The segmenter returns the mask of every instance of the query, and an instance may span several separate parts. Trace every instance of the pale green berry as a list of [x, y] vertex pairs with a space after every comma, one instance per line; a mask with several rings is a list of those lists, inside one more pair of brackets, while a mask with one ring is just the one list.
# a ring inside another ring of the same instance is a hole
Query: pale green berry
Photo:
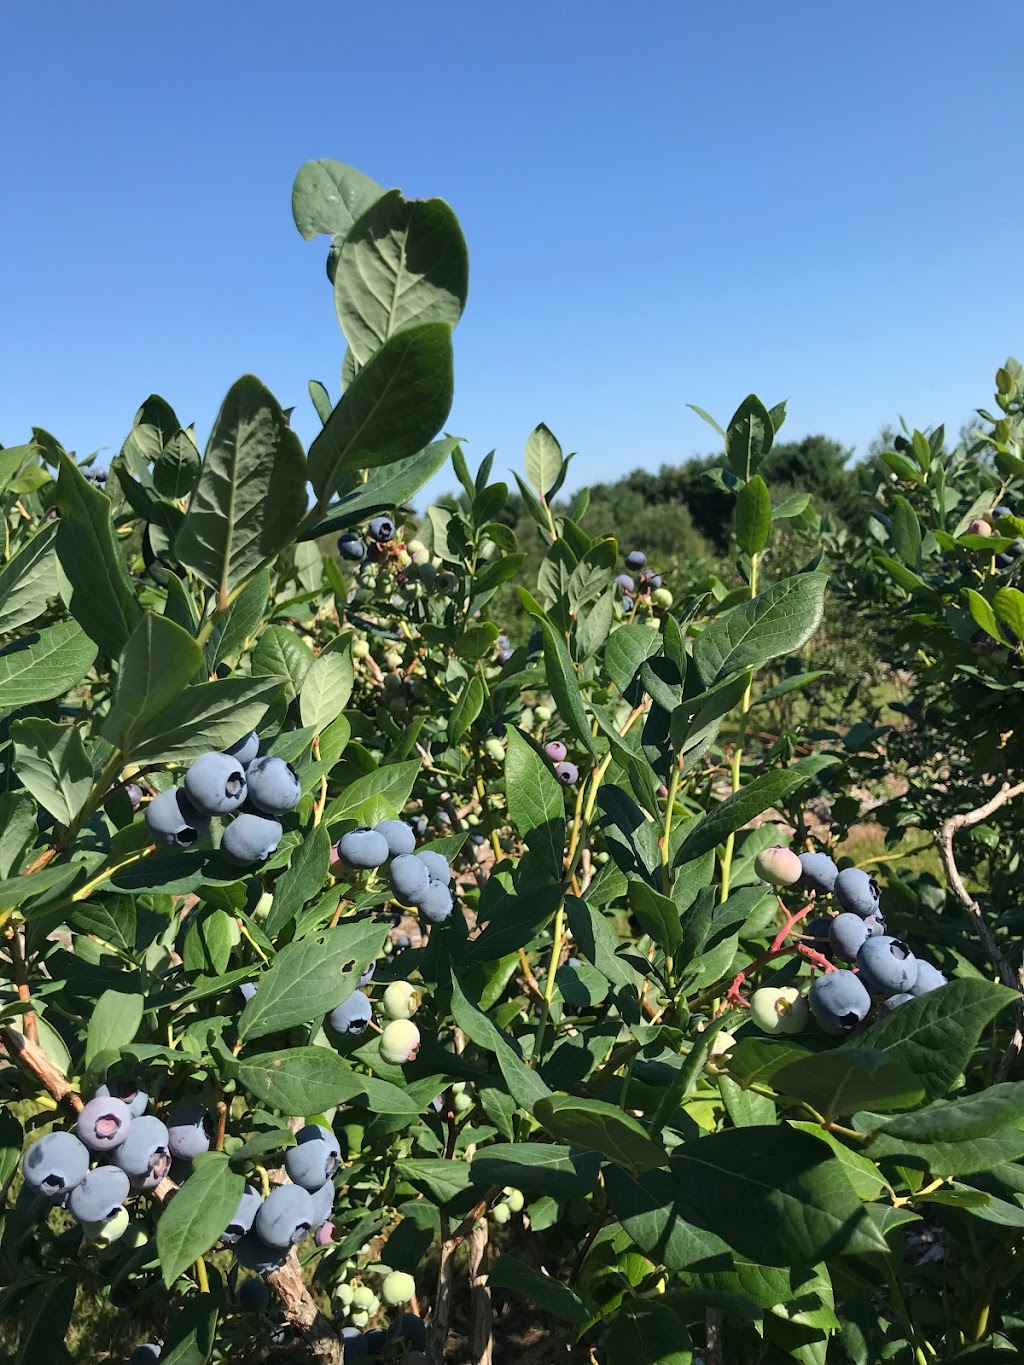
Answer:
[[351, 1287], [345, 1283], [341, 1283], [336, 1286], [333, 1292], [332, 1298], [336, 1307], [342, 1310], [346, 1311], [351, 1307], [353, 1300], [353, 1291]]
[[238, 946], [241, 941], [241, 930], [237, 919], [233, 916], [228, 916], [228, 929], [229, 941], [232, 947]]
[[384, 993], [382, 1001], [383, 1012], [388, 1020], [407, 1020], [416, 1012], [421, 1002], [421, 994], [418, 988], [406, 981], [397, 981], [389, 984]]
[[505, 748], [502, 742], [495, 737], [491, 737], [486, 741], [484, 746], [487, 754], [497, 762], [503, 762], [505, 755]]
[[464, 1081], [457, 1081], [452, 1084], [451, 1089], [454, 1094], [460, 1094], [466, 1092], [467, 1088], [467, 1083]]
[[521, 1212], [525, 1205], [525, 1198], [522, 1192], [515, 1188], [508, 1188], [505, 1193], [505, 1202], [512, 1213], [516, 1213]]
[[83, 1223], [83, 1231], [85, 1236], [102, 1247], [108, 1246], [122, 1237], [128, 1229], [130, 1219], [127, 1208], [121, 1207], [116, 1212], [111, 1219]]
[[511, 1210], [506, 1202], [499, 1202], [491, 1211], [491, 1216], [494, 1221], [499, 1224], [504, 1224], [508, 1223], [511, 1217]]
[[364, 640], [357, 640], [352, 647], [352, 657], [358, 659], [366, 659], [370, 654], [370, 646], [368, 641]]
[[253, 911], [253, 917], [261, 921], [268, 916], [273, 905], [273, 894], [269, 892], [264, 892], [260, 897]]
[[754, 866], [757, 876], [775, 886], [786, 886], [795, 884], [800, 878], [804, 870], [797, 854], [790, 849], [782, 846], [772, 845], [762, 850], [755, 859]]
[[462, 1113], [467, 1111], [473, 1106], [473, 1100], [467, 1093], [458, 1093], [453, 1096], [453, 1108], [456, 1113]]
[[410, 1301], [414, 1296], [416, 1287], [414, 1277], [404, 1272], [391, 1272], [384, 1280], [381, 1291], [381, 1296], [384, 1304], [389, 1307], [397, 1307]]
[[551, 709], [545, 705], [539, 705], [534, 708], [534, 714], [537, 721], [543, 724], [550, 722], [552, 715]]
[[771, 988], [766, 987], [755, 990], [750, 999], [752, 1021], [764, 1032], [770, 1034], [794, 1034], [800, 1032], [807, 1023], [809, 1012], [806, 1000], [796, 987]]
[[652, 595], [652, 600], [658, 605], [664, 608], [668, 608], [672, 606], [674, 599], [672, 594], [667, 588], [657, 588]]
[[420, 1036], [418, 1028], [409, 1019], [397, 1019], [388, 1023], [382, 1032], [379, 1044], [379, 1049], [382, 1060], [389, 1064], [399, 1066], [405, 1064], [415, 1056], [420, 1044]]
[[479, 815], [471, 813], [466, 816], [466, 824], [470, 827], [476, 827], [480, 825], [481, 821]]
[[352, 1325], [360, 1329], [366, 1326], [369, 1322], [371, 1316], [369, 1312], [362, 1310], [354, 1310], [349, 1315], [349, 1319]]
[[427, 549], [421, 540], [415, 538], [407, 542], [406, 548], [410, 555], [414, 556], [419, 553], [423, 552]]
[[358, 1310], [371, 1311], [376, 1297], [372, 1289], [364, 1285], [359, 1285], [352, 1291], [352, 1307]]
[[412, 561], [418, 565], [422, 565], [430, 561], [430, 556], [429, 552], [426, 548], [422, 546], [412, 554]]
[[711, 1046], [708, 1064], [708, 1069], [712, 1071], [720, 1071], [724, 1069], [724, 1064], [736, 1042], [735, 1036], [727, 1030], [722, 1029], [716, 1034]]
[[396, 651], [390, 651], [385, 654], [385, 663], [388, 668], [392, 670], [397, 670], [401, 668], [403, 664], [403, 656]]

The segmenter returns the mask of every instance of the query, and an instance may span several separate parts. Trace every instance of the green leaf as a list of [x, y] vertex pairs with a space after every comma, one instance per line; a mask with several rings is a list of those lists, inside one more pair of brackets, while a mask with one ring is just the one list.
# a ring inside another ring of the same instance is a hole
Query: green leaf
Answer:
[[152, 474], [154, 486], [159, 493], [166, 498], [177, 500], [190, 494], [200, 470], [201, 462], [193, 431], [189, 429], [179, 429], [171, 436], [155, 459]]
[[[254, 1101], [264, 1107], [290, 1115], [306, 1117], [322, 1113], [365, 1092], [364, 1078], [332, 1050], [321, 1046], [307, 1046], [244, 1057], [237, 1061], [235, 1071], [237, 1081]], [[264, 977], [260, 983], [260, 991], [264, 990]]]
[[612, 682], [619, 691], [624, 693], [635, 679], [644, 661], [659, 648], [658, 636], [644, 625], [633, 624], [618, 627], [609, 636], [605, 651], [605, 667]]
[[348, 231], [338, 256], [334, 287], [336, 311], [354, 361], [361, 368], [391, 336], [409, 327], [432, 322], [443, 322], [454, 328], [460, 318], [468, 292], [468, 251], [459, 223], [450, 206], [441, 199], [405, 200], [399, 190], [390, 190], [370, 205]]
[[599, 1100], [578, 1098], [570, 1095], [555, 1094], [539, 1100], [533, 1109], [533, 1115], [546, 1130], [560, 1140], [597, 1151], [610, 1160], [636, 1174], [665, 1165], [668, 1158], [662, 1148], [650, 1138], [643, 1126], [634, 1118], [615, 1105]]
[[433, 1202], [439, 1205], [447, 1204], [463, 1195], [472, 1183], [471, 1167], [467, 1162], [450, 1160], [443, 1157], [405, 1158], [395, 1163], [395, 1172], [398, 1177], [422, 1189]]
[[1000, 631], [995, 613], [991, 604], [974, 589], [966, 589], [966, 594], [970, 615], [978, 626], [993, 639], [1005, 646], [1006, 642]]
[[21, 906], [29, 899], [66, 882], [69, 888], [85, 868], [82, 863], [66, 864], [55, 866], [51, 865], [34, 872], [0, 880], [0, 913]]
[[0, 492], [5, 491], [30, 459], [37, 460], [42, 452], [40, 446], [30, 443], [0, 450]]
[[875, 1164], [866, 1156], [846, 1146], [841, 1139], [829, 1131], [821, 1127], [820, 1123], [789, 1120], [791, 1126], [814, 1137], [829, 1146], [842, 1165], [858, 1197], [865, 1202], [876, 1200], [887, 1186], [887, 1182]]
[[561, 880], [566, 830], [563, 790], [548, 761], [518, 729], [509, 726], [506, 733], [505, 784], [510, 819], [527, 846], [555, 879]]
[[206, 1365], [212, 1354], [217, 1331], [219, 1312], [218, 1306], [219, 1296], [212, 1294], [196, 1294], [193, 1299], [185, 1301], [168, 1315], [165, 1340], [160, 1358], [161, 1365]]
[[59, 623], [17, 638], [0, 652], [0, 711], [10, 711], [37, 702], [60, 697], [78, 684], [92, 666], [97, 654], [97, 646], [76, 621]]
[[1024, 592], [1012, 587], [998, 588], [994, 596], [993, 605], [997, 619], [1006, 624], [1018, 639], [1024, 639]]
[[679, 908], [672, 899], [656, 891], [640, 879], [630, 879], [628, 886], [630, 907], [637, 916], [644, 930], [665, 953], [674, 954], [682, 939]]
[[110, 499], [87, 480], [70, 458], [61, 452], [56, 501], [60, 511], [56, 541], [57, 556], [73, 590], [70, 608], [72, 614], [92, 640], [112, 659], [119, 658], [142, 614], [114, 528]]
[[525, 1065], [517, 1048], [511, 1041], [466, 995], [457, 977], [452, 973], [452, 1011], [456, 1024], [475, 1045], [495, 1054], [498, 1064], [510, 1093], [521, 1107], [533, 1111], [537, 1103], [551, 1092], [541, 1077]]
[[812, 499], [810, 493], [795, 493], [786, 497], [776, 506], [772, 510], [772, 520], [792, 519], [800, 517], [811, 504]]
[[413, 456], [371, 471], [366, 480], [329, 509], [322, 520], [301, 535], [300, 540], [314, 539], [348, 529], [359, 524], [369, 515], [399, 507], [410, 501], [421, 488], [444, 467], [452, 453], [459, 446], [459, 437], [446, 437], [432, 443]]
[[311, 649], [293, 632], [282, 626], [270, 625], [263, 631], [253, 652], [251, 666], [254, 675], [284, 677], [289, 680], [289, 700], [299, 695], [307, 673], [312, 665], [314, 657]]
[[590, 756], [596, 758], [596, 748], [579, 685], [564, 638], [554, 627], [548, 617], [530, 600], [523, 600], [527, 610], [538, 622], [543, 636], [543, 654], [546, 679], [562, 722]]
[[974, 979], [960, 979], [904, 1004], [877, 1022], [857, 1040], [856, 1046], [883, 1052], [903, 1065], [916, 1076], [929, 1099], [946, 1094], [961, 1073], [965, 1071], [984, 1029], [999, 1012], [1018, 999], [1016, 992], [1000, 984]]
[[763, 404], [755, 395], [751, 394], [743, 401], [730, 420], [725, 436], [726, 456], [730, 469], [742, 479], [749, 480], [757, 471], [759, 466], [772, 447], [774, 436], [774, 430], [770, 414]]
[[447, 728], [449, 744], [457, 745], [464, 735], [470, 728], [482, 711], [485, 699], [483, 683], [477, 674], [471, 674], [466, 679], [461, 693], [449, 717]]
[[270, 969], [261, 979], [258, 993], [248, 1001], [239, 1020], [238, 1037], [244, 1041], [313, 1021], [327, 1014], [351, 995], [363, 970], [378, 954], [387, 935], [386, 924], [358, 921], [348, 923], [287, 945], [279, 952]]
[[142, 1023], [145, 1001], [144, 996], [106, 990], [99, 997], [89, 1019], [85, 1055], [86, 1068], [100, 1054], [110, 1051], [117, 1053], [125, 1046], [134, 1040]]
[[292, 213], [297, 228], [307, 241], [319, 234], [346, 235], [359, 216], [384, 192], [383, 187], [359, 170], [340, 162], [328, 159], [306, 161], [298, 171], [292, 188]]
[[325, 821], [329, 826], [347, 819], [357, 819], [360, 810], [363, 805], [377, 798], [400, 812], [408, 801], [417, 777], [422, 769], [418, 759], [404, 763], [390, 764], [371, 772], [351, 783], [328, 805]]
[[190, 761], [211, 750], [224, 750], [259, 725], [282, 685], [282, 678], [234, 676], [188, 688], [180, 697], [132, 737], [132, 757], [138, 763], [160, 760]]
[[810, 774], [796, 766], [787, 770], [764, 773], [732, 795], [711, 808], [707, 814], [695, 822], [676, 855], [678, 862], [690, 861], [713, 849], [728, 836], [771, 807], [779, 804], [786, 795], [807, 780]]
[[273, 394], [254, 376], [247, 375], [235, 382], [222, 403], [207, 445], [202, 466], [174, 551], [179, 561], [218, 594], [219, 610], [226, 610], [234, 592], [293, 538], [307, 507], [305, 462], [301, 445]]
[[505, 1289], [523, 1295], [552, 1315], [570, 1323], [577, 1323], [587, 1316], [587, 1310], [578, 1295], [562, 1282], [528, 1265], [514, 1256], [503, 1253], [491, 1267], [488, 1274], [489, 1286]]
[[342, 713], [351, 696], [354, 684], [354, 670], [352, 658], [353, 633], [346, 630], [319, 653], [305, 675], [299, 694], [300, 718], [303, 725], [319, 733]]
[[731, 1268], [730, 1245], [715, 1234], [692, 1222], [681, 1190], [668, 1171], [654, 1169], [636, 1177], [617, 1167], [608, 1167], [604, 1173], [610, 1207], [626, 1231], [640, 1249], [672, 1272], [699, 1264], [719, 1261], [723, 1267]]
[[759, 554], [768, 542], [772, 520], [771, 501], [767, 486], [760, 475], [754, 475], [741, 489], [737, 496], [735, 516], [736, 537], [739, 548], [749, 555]]
[[243, 1175], [231, 1169], [228, 1156], [222, 1152], [205, 1152], [195, 1158], [189, 1178], [163, 1210], [158, 1223], [156, 1241], [165, 1287], [171, 1288], [179, 1276], [201, 1256], [213, 1248], [231, 1221], [243, 1193], [245, 1182]]
[[49, 524], [33, 536], [8, 562], [0, 573], [0, 633], [8, 633], [36, 619], [45, 609], [48, 601], [58, 595], [57, 564], [55, 544], [58, 528], [58, 524]]
[[321, 505], [358, 469], [387, 465], [406, 459], [422, 449], [445, 423], [453, 398], [453, 361], [451, 327], [445, 322], [432, 322], [409, 328], [391, 337], [357, 374], [308, 452], [309, 477]]
[[270, 593], [270, 571], [266, 567], [250, 581], [229, 606], [227, 611], [215, 615], [214, 627], [205, 649], [206, 667], [212, 672], [222, 660], [238, 655], [255, 635], [264, 617]]
[[561, 446], [553, 434], [544, 423], [540, 423], [533, 431], [527, 440], [525, 452], [525, 467], [527, 476], [534, 488], [543, 498], [554, 483], [561, 470], [563, 459]]
[[160, 723], [167, 708], [178, 699], [202, 665], [203, 659], [201, 647], [187, 632], [165, 617], [146, 612], [128, 641], [120, 665], [115, 701], [102, 727], [102, 735], [116, 748], [127, 754], [132, 750], [134, 736], [148, 734], [155, 722]]
[[[553, 918], [562, 899], [561, 885], [540, 885], [530, 884], [519, 892], [501, 898], [500, 911], [491, 913], [489, 921], [481, 934], [465, 944], [460, 955], [463, 962], [487, 962], [499, 959], [527, 945], [543, 927]], [[483, 917], [486, 897], [481, 900], [477, 920]], [[498, 879], [491, 877], [487, 887], [498, 886]]]
[[14, 766], [18, 776], [25, 787], [48, 812], [62, 825], [70, 825], [78, 814], [90, 792], [93, 780], [92, 766], [86, 754], [80, 730], [74, 725], [61, 725], [39, 718], [17, 720], [11, 727], [11, 735], [14, 742]]
[[923, 1162], [936, 1173], [947, 1176], [975, 1173], [1024, 1156], [1024, 1083], [998, 1083], [978, 1093], [949, 1100], [938, 1100], [912, 1113], [893, 1116], [869, 1112], [857, 1112], [853, 1121], [859, 1131], [871, 1133], [872, 1141], [868, 1150], [873, 1159], [896, 1158], [912, 1166]]
[[32, 1306], [38, 1305], [38, 1309], [28, 1328], [24, 1331], [14, 1365], [61, 1365], [71, 1359], [66, 1346], [67, 1335], [74, 1313], [79, 1282], [76, 1273], [63, 1276], [48, 1275], [41, 1291], [32, 1298]]
[[479, 1148], [472, 1160], [473, 1181], [481, 1186], [510, 1185], [530, 1196], [548, 1195], [561, 1198], [588, 1193], [593, 1190], [599, 1177], [600, 1165], [596, 1152], [578, 1150], [565, 1146], [534, 1141], [503, 1144], [492, 1144]]
[[924, 1090], [914, 1073], [894, 1058], [867, 1048], [838, 1048], [786, 1064], [773, 1075], [772, 1084], [775, 1089], [805, 1101], [829, 1118], [850, 1113], [867, 1104], [888, 1110], [909, 1108], [924, 1099]]
[[687, 1331], [677, 1314], [664, 1303], [641, 1300], [625, 1301], [615, 1316], [605, 1340], [603, 1359], [609, 1365], [635, 1365], [639, 1361], [645, 1365], [692, 1365], [694, 1358]]
[[703, 630], [694, 643], [693, 657], [702, 678], [708, 686], [731, 673], [747, 669], [757, 670], [767, 662], [797, 651], [814, 633], [822, 621], [827, 575], [819, 573], [797, 575], [783, 580], [750, 601], [726, 611]]
[[809, 1265], [833, 1256], [887, 1252], [886, 1242], [869, 1221], [841, 1165], [826, 1146], [805, 1134], [786, 1127], [774, 1126], [727, 1130], [683, 1144], [672, 1158], [671, 1171], [687, 1212], [741, 1253], [768, 1265]]
[[892, 524], [891, 532], [893, 547], [901, 559], [910, 566], [915, 567], [920, 563], [922, 540], [920, 524], [913, 507], [905, 497], [898, 495], [893, 499]]
[[299, 843], [293, 854], [291, 862], [276, 884], [274, 890], [274, 903], [263, 927], [267, 936], [273, 939], [292, 922], [304, 905], [321, 889], [327, 878], [331, 854], [331, 839], [326, 825], [322, 823]]

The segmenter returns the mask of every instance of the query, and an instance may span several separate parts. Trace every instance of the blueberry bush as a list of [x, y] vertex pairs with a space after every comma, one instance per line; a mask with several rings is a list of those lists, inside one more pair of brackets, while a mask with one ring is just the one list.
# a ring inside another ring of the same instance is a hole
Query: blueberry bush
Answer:
[[[0, 455], [5, 537], [0, 586], [0, 890], [6, 988], [1, 1001], [0, 1332], [11, 1362], [392, 1361], [511, 1358], [510, 1316], [539, 1324], [532, 1359], [675, 1365], [1016, 1359], [1024, 1339], [1018, 1260], [1024, 1228], [1024, 1088], [1014, 1077], [1020, 1044], [1017, 919], [992, 911], [991, 886], [1008, 898], [1018, 850], [989, 872], [971, 852], [977, 832], [1013, 811], [1018, 673], [1024, 633], [1012, 494], [1024, 483], [1019, 367], [999, 372], [1003, 412], [977, 449], [946, 456], [941, 436], [914, 436], [886, 458], [871, 541], [835, 532], [790, 485], [776, 499], [761, 473], [786, 413], [749, 395], [725, 425], [711, 483], [733, 510], [733, 558], [704, 593], [682, 592], [650, 547], [583, 530], [588, 494], [559, 499], [572, 460], [543, 423], [530, 434], [516, 489], [531, 518], [527, 548], [500, 516], [510, 496], [490, 454], [472, 472], [459, 439], [444, 432], [453, 397], [453, 332], [468, 298], [468, 252], [455, 215], [443, 200], [410, 201], [337, 161], [313, 161], [298, 171], [291, 208], [304, 239], [329, 238], [327, 272], [345, 345], [338, 397], [317, 380], [308, 389], [322, 428], [306, 451], [277, 399], [252, 375], [230, 388], [204, 447], [163, 398], [147, 398], [108, 471], [75, 457], [44, 429]], [[898, 667], [912, 658], [947, 731], [938, 747], [892, 729], [893, 752], [935, 783], [885, 805], [893, 838], [915, 823], [935, 841], [944, 875], [922, 888], [891, 863], [874, 876], [807, 832], [806, 802], [830, 797], [836, 833], [852, 824], [855, 784], [884, 781], [885, 727], [814, 734], [815, 641], [831, 600], [863, 615]], [[445, 467], [464, 495], [417, 518], [409, 501]], [[958, 698], [982, 694], [1010, 731], [994, 764], [982, 705], [956, 718]], [[518, 635], [494, 608], [516, 590]], [[98, 1347], [82, 1323], [100, 1311], [107, 1336]]]

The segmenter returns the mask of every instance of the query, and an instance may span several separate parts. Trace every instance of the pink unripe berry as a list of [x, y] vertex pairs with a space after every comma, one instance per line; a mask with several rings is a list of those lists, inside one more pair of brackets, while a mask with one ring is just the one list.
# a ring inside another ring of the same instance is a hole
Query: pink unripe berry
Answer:
[[317, 1230], [314, 1236], [314, 1241], [316, 1246], [321, 1247], [331, 1245], [334, 1239], [334, 1226], [332, 1222], [326, 1222]]
[[967, 529], [969, 534], [979, 535], [987, 537], [993, 533], [991, 525], [986, 521], [982, 519], [974, 519], [969, 524]]
[[770, 846], [759, 853], [755, 860], [755, 870], [760, 878], [776, 886], [786, 886], [795, 884], [800, 878], [803, 870], [798, 857], [793, 851], [782, 846]]
[[544, 752], [554, 764], [561, 763], [567, 758], [567, 750], [565, 745], [561, 741], [554, 740], [548, 742], [544, 747]]

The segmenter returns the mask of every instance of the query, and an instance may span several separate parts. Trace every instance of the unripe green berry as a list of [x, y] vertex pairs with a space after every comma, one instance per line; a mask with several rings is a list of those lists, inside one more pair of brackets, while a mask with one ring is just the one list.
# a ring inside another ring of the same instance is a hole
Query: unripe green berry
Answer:
[[505, 748], [502, 742], [495, 737], [491, 737], [485, 743], [484, 747], [487, 754], [497, 762], [503, 762], [505, 755]]
[[332, 1295], [332, 1299], [336, 1307], [344, 1312], [350, 1308], [353, 1302], [353, 1291], [351, 1287], [344, 1283], [336, 1285]]
[[102, 1247], [108, 1246], [122, 1237], [129, 1227], [129, 1214], [126, 1208], [120, 1207], [110, 1219], [93, 1222], [87, 1222], [82, 1225], [85, 1236]]
[[397, 670], [401, 668], [403, 664], [403, 656], [396, 651], [389, 651], [385, 656], [385, 663], [388, 668], [392, 670]]
[[491, 1211], [491, 1216], [494, 1222], [501, 1224], [505, 1224], [509, 1222], [511, 1215], [511, 1211], [507, 1203], [500, 1201]]
[[806, 1000], [796, 987], [771, 988], [765, 987], [755, 991], [750, 999], [752, 1021], [764, 1032], [770, 1034], [794, 1034], [800, 1032], [807, 1023], [809, 1012]]
[[352, 657], [358, 659], [366, 659], [370, 654], [370, 646], [368, 641], [360, 639], [356, 641], [352, 647]]
[[412, 561], [416, 564], [421, 566], [431, 561], [429, 551], [424, 547], [423, 546], [412, 554]]
[[352, 1290], [352, 1305], [355, 1309], [368, 1311], [372, 1310], [376, 1297], [372, 1289], [364, 1285], [359, 1285]]
[[364, 1327], [369, 1323], [370, 1317], [370, 1312], [363, 1310], [354, 1310], [349, 1315], [349, 1319], [352, 1325], [360, 1329]]
[[803, 869], [797, 854], [790, 849], [782, 846], [774, 845], [762, 850], [755, 859], [754, 868], [759, 878], [775, 886], [783, 886], [794, 885], [801, 877]]
[[379, 1049], [382, 1060], [389, 1064], [399, 1066], [414, 1058], [419, 1047], [420, 1037], [418, 1028], [409, 1019], [397, 1019], [388, 1023], [382, 1032], [379, 1044]]
[[414, 556], [418, 553], [425, 551], [426, 548], [421, 540], [414, 538], [406, 543], [406, 548], [410, 555]]
[[386, 989], [382, 1001], [383, 1012], [388, 1020], [407, 1020], [416, 1012], [421, 1002], [421, 994], [418, 988], [405, 981], [397, 981], [389, 984]]
[[674, 599], [672, 594], [667, 588], [657, 588], [652, 595], [652, 600], [658, 605], [666, 609], [672, 606]]
[[504, 1201], [512, 1213], [516, 1213], [521, 1212], [525, 1205], [525, 1198], [521, 1190], [513, 1188], [506, 1191], [505, 1199]]
[[716, 1034], [711, 1047], [707, 1065], [709, 1070], [715, 1072], [723, 1070], [729, 1054], [736, 1043], [735, 1036], [727, 1030], [722, 1029]]
[[473, 1104], [472, 1097], [465, 1093], [458, 1093], [453, 1096], [453, 1108], [456, 1113], [461, 1113], [465, 1112], [471, 1108]]
[[550, 722], [552, 715], [551, 709], [545, 705], [539, 705], [534, 708], [534, 714], [537, 721], [544, 724]]
[[381, 1291], [381, 1296], [384, 1304], [389, 1307], [397, 1307], [408, 1302], [413, 1298], [416, 1288], [415, 1281], [412, 1275], [398, 1271], [390, 1273], [384, 1280]]
[[260, 897], [252, 913], [257, 920], [263, 920], [268, 916], [273, 905], [273, 894], [269, 892], [264, 892]]

